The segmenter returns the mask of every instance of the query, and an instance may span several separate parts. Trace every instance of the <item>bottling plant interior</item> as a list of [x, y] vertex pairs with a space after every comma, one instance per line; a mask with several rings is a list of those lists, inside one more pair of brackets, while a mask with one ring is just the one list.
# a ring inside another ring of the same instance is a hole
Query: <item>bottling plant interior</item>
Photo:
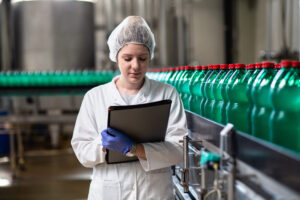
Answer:
[[[149, 26], [155, 39], [153, 50], [143, 43], [129, 42], [118, 49], [117, 56], [126, 45], [145, 45], [151, 58], [145, 72], [145, 85], [147, 80], [173, 88], [179, 98], [169, 102], [182, 108], [185, 116], [187, 132], [179, 140], [181, 152], [165, 156], [157, 154], [164, 161], [179, 157], [180, 162], [169, 167], [171, 171], [171, 186], [175, 200], [234, 200], [273, 199], [296, 200], [300, 198], [300, 0], [127, 0], [1, 0], [0, 6], [0, 200], [11, 200], [60, 199], [64, 200], [103, 199], [92, 195], [92, 180], [96, 173], [95, 166], [81, 162], [81, 152], [75, 152], [73, 140], [80, 113], [85, 105], [84, 101], [94, 88], [108, 84], [123, 76], [126, 69], [121, 67], [122, 62], [112, 60], [108, 41], [117, 26], [128, 16], [141, 16]], [[116, 118], [128, 127], [136, 126], [153, 130], [163, 129], [165, 135], [167, 128], [160, 125], [160, 117], [170, 114], [170, 118], [181, 113], [170, 110], [157, 115], [158, 120], [148, 116], [146, 124], [131, 121], [135, 114]], [[133, 141], [125, 154], [134, 152], [139, 159], [127, 160], [128, 166], [135, 162], [143, 170], [144, 158], [138, 154], [142, 143], [159, 143], [150, 141], [144, 142]], [[98, 130], [98, 152], [105, 152], [105, 163], [97, 163], [113, 168], [120, 164], [109, 163], [109, 148], [105, 150], [102, 130]], [[170, 199], [168, 195], [147, 189], [146, 199]], [[135, 195], [111, 195], [116, 199], [139, 199], [143, 190], [136, 190]], [[118, 105], [109, 105], [108, 126], [112, 123], [113, 110], [124, 110]], [[155, 113], [155, 102], [150, 105], [137, 104], [134, 108], [146, 107], [151, 114]], [[112, 90], [103, 95], [108, 99], [115, 98]], [[133, 190], [149, 183], [136, 181], [141, 185], [133, 186]], [[144, 173], [153, 174], [161, 168]], [[127, 181], [121, 181], [120, 186], [125, 187]], [[161, 142], [169, 141], [166, 136]], [[96, 106], [90, 110], [100, 109]]]

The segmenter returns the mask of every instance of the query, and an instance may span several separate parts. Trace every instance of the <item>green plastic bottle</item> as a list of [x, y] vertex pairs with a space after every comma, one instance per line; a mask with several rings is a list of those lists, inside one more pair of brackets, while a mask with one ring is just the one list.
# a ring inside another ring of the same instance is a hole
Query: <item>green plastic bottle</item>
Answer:
[[292, 62], [288, 61], [282, 61], [281, 66], [274, 79], [271, 86], [271, 99], [273, 111], [270, 117], [270, 121], [272, 140], [275, 143], [292, 150], [300, 154], [300, 89], [300, 61], [294, 61]]
[[181, 77], [185, 72], [185, 66], [181, 66], [179, 71], [175, 78], [174, 85], [174, 86], [180, 95], [181, 92], [180, 89], [180, 83], [181, 83], [180, 81]]
[[166, 74], [166, 69], [158, 69], [158, 74], [156, 80], [162, 82], [163, 82], [165, 74]]
[[180, 67], [176, 67], [174, 72], [167, 81], [167, 83], [175, 87], [175, 81], [177, 76], [180, 71]]
[[213, 66], [215, 65], [210, 65], [209, 64], [208, 69], [205, 75], [205, 76], [201, 82], [200, 84], [200, 88], [202, 96], [202, 99], [200, 104], [201, 114], [202, 116], [207, 117], [207, 114], [205, 108], [205, 104], [207, 100], [206, 86], [205, 88], [205, 86], [208, 81], [208, 80], [210, 76], [213, 72], [214, 71]]
[[9, 74], [8, 78], [10, 79], [8, 81], [10, 86], [14, 87], [18, 87], [22, 86], [21, 78], [20, 75], [21, 77], [20, 71], [11, 71]]
[[197, 114], [200, 114], [200, 90], [199, 88], [200, 84], [200, 80], [199, 80], [201, 75], [202, 75], [204, 71], [201, 66], [196, 66], [193, 74], [190, 80], [189, 85], [189, 89], [191, 93], [190, 97], [189, 98], [189, 105], [190, 111], [191, 111]]
[[197, 66], [196, 69], [198, 70], [198, 74], [195, 74], [194, 77], [190, 78], [192, 79], [192, 82], [190, 82], [190, 89], [192, 94], [189, 103], [190, 101], [190, 105], [191, 111], [192, 111], [200, 115], [202, 115], [201, 104], [203, 98], [203, 94], [200, 88], [201, 83], [204, 81], [205, 76], [208, 71], [208, 67], [206, 66]]
[[176, 68], [172, 67], [168, 69], [168, 73], [166, 75], [164, 82], [168, 84], [169, 84], [171, 78], [174, 74], [176, 72]]
[[[26, 87], [28, 87], [30, 84], [30, 72], [26, 71], [21, 71], [20, 74], [20, 80], [21, 86]], [[14, 81], [12, 81], [14, 79], [11, 79], [11, 83], [9, 84], [13, 86], [14, 85]]]
[[175, 71], [171, 77], [169, 78], [168, 83], [169, 84], [175, 87], [175, 82], [176, 78], [180, 72], [180, 67], [176, 67], [175, 70]]
[[190, 110], [189, 103], [189, 99], [191, 94], [189, 86], [190, 81], [195, 69], [194, 67], [190, 66], [186, 66], [185, 68], [186, 72], [185, 73], [181, 78], [180, 90], [181, 92], [181, 97], [184, 107], [186, 110]]
[[251, 97], [253, 101], [253, 108], [251, 114], [251, 123], [252, 121], [251, 130], [253, 135], [264, 140], [271, 141], [270, 127], [269, 123], [269, 119], [272, 111], [271, 98], [271, 83], [275, 76], [274, 63], [268, 62], [264, 62], [262, 65], [262, 69], [255, 79], [253, 85], [251, 92]]
[[183, 72], [180, 77], [177, 86], [181, 99], [184, 93], [183, 90], [183, 86], [187, 79], [186, 77], [187, 77], [189, 73], [190, 75], [190, 70], [193, 70], [190, 67], [192, 66], [184, 66], [184, 68]]
[[0, 70], [0, 87], [6, 87], [7, 85], [7, 77], [5, 72], [1, 72]]
[[245, 65], [243, 64], [235, 64], [235, 71], [229, 80], [226, 88], [228, 96], [229, 101], [226, 108], [226, 114], [228, 118], [228, 122], [234, 124], [235, 128], [235, 129], [239, 130], [243, 132], [247, 132], [247, 116], [248, 100], [247, 96], [246, 91], [247, 82], [249, 77], [246, 77], [246, 72]]
[[212, 113], [213, 107], [213, 105], [215, 101], [212, 88], [214, 79], [215, 79], [219, 72], [220, 66], [221, 65], [213, 65], [213, 70], [209, 77], [208, 78], [204, 86], [204, 96], [206, 97], [206, 101], [204, 103], [204, 116], [205, 116], [210, 119], [214, 120], [214, 113]]
[[220, 82], [228, 72], [228, 66], [227, 64], [224, 64], [220, 65], [220, 70], [218, 74], [214, 80], [212, 82], [212, 86], [211, 88], [214, 99], [214, 102], [212, 102], [212, 109], [211, 113], [213, 113], [212, 119], [217, 122], [220, 123], [222, 123], [222, 109], [224, 102], [221, 93], [221, 87]]
[[228, 71], [224, 77], [220, 80], [218, 87], [220, 87], [221, 93], [222, 98], [224, 103], [223, 102], [222, 111], [222, 124], [227, 124], [228, 121], [226, 113], [226, 108], [229, 101], [228, 95], [226, 91], [226, 87], [230, 78], [234, 72], [235, 68], [235, 65], [233, 64], [229, 64], [228, 67], [229, 70]]
[[258, 67], [262, 65], [260, 64], [250, 64], [246, 66], [247, 73], [246, 71], [245, 79], [246, 77], [247, 79], [246, 92], [248, 101], [247, 112], [246, 110], [247, 116], [247, 133], [252, 134], [251, 127], [251, 112], [253, 107], [253, 103], [251, 97], [251, 91], [253, 84], [254, 81], [257, 75], [258, 75], [261, 68]]

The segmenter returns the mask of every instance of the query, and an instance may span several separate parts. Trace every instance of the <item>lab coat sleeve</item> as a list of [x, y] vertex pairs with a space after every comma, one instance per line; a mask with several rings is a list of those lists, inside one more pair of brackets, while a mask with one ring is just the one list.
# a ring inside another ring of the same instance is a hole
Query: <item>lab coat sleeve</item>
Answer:
[[179, 141], [183, 139], [183, 136], [187, 134], [186, 118], [183, 106], [180, 98], [176, 90], [172, 88], [171, 92], [170, 99], [172, 99], [172, 103], [171, 107], [170, 114], [165, 142], [155, 143], [143, 143], [146, 155], [147, 160], [139, 159], [142, 166], [145, 171], [149, 171], [162, 168], [169, 167], [173, 165], [177, 164], [183, 161], [183, 152], [182, 145]]
[[73, 135], [71, 142], [72, 147], [78, 159], [83, 166], [88, 167], [93, 167], [99, 163], [103, 163], [105, 159], [105, 155], [102, 151], [102, 147], [101, 134], [97, 132], [97, 128], [95, 118], [95, 114], [93, 110], [94, 107], [93, 100], [87, 93], [84, 97], [83, 101], [78, 114], [75, 125]]

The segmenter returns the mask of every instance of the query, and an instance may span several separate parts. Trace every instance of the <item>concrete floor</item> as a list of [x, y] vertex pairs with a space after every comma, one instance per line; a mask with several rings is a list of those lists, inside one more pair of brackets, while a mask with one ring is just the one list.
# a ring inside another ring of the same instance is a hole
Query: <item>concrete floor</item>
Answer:
[[[86, 199], [87, 197], [89, 185], [92, 169], [88, 169], [81, 166], [72, 151], [69, 149], [62, 151], [41, 151], [26, 153], [25, 160], [25, 170], [19, 171], [16, 178], [12, 178], [9, 162], [5, 162], [5, 158], [1, 157], [3, 162], [0, 163], [0, 200], [41, 200], [39, 199], [47, 200], [73, 200]], [[7, 186], [2, 186], [5, 181], [11, 183]]]

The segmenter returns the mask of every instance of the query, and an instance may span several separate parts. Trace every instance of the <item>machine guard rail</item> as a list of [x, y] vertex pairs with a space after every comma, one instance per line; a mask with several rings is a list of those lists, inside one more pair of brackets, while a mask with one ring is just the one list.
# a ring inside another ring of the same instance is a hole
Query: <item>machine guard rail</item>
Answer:
[[[295, 153], [274, 144], [269, 143], [242, 132], [235, 130], [234, 139], [229, 141], [228, 142], [228, 146], [227, 153], [232, 156], [235, 157], [238, 162], [240, 161], [253, 169], [279, 183], [297, 193], [300, 194], [300, 156]], [[190, 137], [194, 140], [202, 140], [207, 144], [201, 144], [197, 147], [196, 143], [194, 146], [200, 149], [202, 145], [210, 150], [208, 146], [212, 146], [213, 151], [219, 151], [218, 149], [220, 142], [220, 132], [225, 126], [200, 116], [190, 111], [186, 111], [187, 121], [190, 132]]]

